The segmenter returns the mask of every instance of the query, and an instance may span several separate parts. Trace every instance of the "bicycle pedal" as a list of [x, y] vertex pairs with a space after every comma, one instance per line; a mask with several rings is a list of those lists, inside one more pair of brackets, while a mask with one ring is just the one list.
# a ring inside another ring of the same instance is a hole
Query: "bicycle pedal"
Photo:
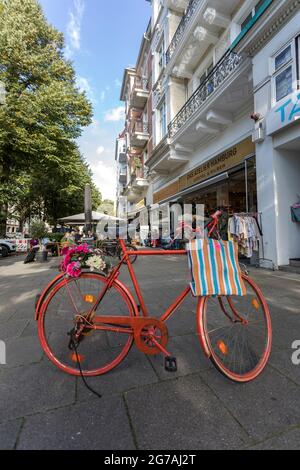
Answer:
[[168, 372], [177, 372], [177, 359], [174, 357], [173, 357], [167, 356], [169, 357], [165, 357], [165, 370]]

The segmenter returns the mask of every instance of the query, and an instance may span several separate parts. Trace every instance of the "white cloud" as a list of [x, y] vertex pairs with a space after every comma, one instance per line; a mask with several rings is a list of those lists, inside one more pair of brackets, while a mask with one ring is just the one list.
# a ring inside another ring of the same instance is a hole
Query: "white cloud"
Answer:
[[122, 84], [123, 83], [119, 80], [121, 79], [116, 78], [118, 79], [115, 79], [115, 85], [117, 88], [121, 88]]
[[123, 106], [122, 106], [115, 108], [108, 111], [107, 112], [105, 115], [104, 120], [110, 122], [116, 122], [121, 121], [125, 119], [125, 111]]
[[69, 20], [67, 26], [67, 36], [68, 42], [66, 48], [66, 55], [69, 59], [72, 56], [74, 51], [80, 50], [81, 44], [81, 25], [84, 12], [85, 6], [84, 0], [73, 0], [73, 9], [69, 13]]
[[77, 85], [80, 90], [86, 92], [87, 95], [90, 101], [95, 105], [97, 104], [97, 100], [96, 99], [94, 90], [89, 81], [86, 77], [84, 77], [78, 76], [76, 80]]
[[103, 154], [105, 150], [106, 149], [102, 146], [99, 146], [97, 149], [96, 153], [98, 154], [96, 155], [100, 155], [99, 156]]
[[91, 164], [91, 169], [93, 173], [94, 179], [93, 177], [95, 183], [101, 192], [104, 199], [108, 199], [115, 200], [116, 198], [116, 171], [114, 165], [106, 164], [102, 161], [98, 161], [98, 162]]
[[78, 88], [82, 91], [85, 91], [88, 95], [92, 90], [91, 86], [87, 78], [78, 76], [76, 80]]

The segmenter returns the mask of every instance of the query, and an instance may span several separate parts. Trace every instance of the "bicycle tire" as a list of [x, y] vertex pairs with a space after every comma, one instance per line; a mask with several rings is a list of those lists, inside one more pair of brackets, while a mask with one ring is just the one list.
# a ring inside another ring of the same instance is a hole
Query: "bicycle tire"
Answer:
[[[253, 280], [242, 274], [247, 290], [247, 298], [223, 297], [214, 298], [210, 297], [203, 297], [199, 300], [197, 310], [197, 331], [200, 344], [214, 365], [221, 373], [232, 381], [242, 383], [249, 382], [257, 378], [263, 371], [268, 361], [272, 346], [272, 327], [269, 309], [262, 293]], [[238, 299], [248, 300], [252, 308], [247, 312], [243, 309], [237, 309], [238, 303], [243, 301]], [[260, 332], [257, 328], [260, 323], [264, 325]], [[261, 315], [261, 320], [255, 320], [255, 316]], [[219, 305], [219, 311], [217, 311], [216, 299]], [[249, 317], [253, 314], [255, 321]]]
[[[136, 247], [132, 245], [126, 245], [126, 248], [131, 251], [138, 251]], [[137, 256], [131, 255], [130, 258], [131, 264], [134, 264], [137, 259]], [[120, 260], [122, 259], [123, 255], [122, 250], [120, 250], [118, 255]], [[127, 264], [127, 263], [126, 259], [123, 263], [123, 264]]]
[[[75, 313], [74, 308], [70, 309], [66, 300], [68, 296], [66, 290], [73, 286], [84, 299], [89, 291], [90, 287], [84, 292], [73, 283], [85, 280], [93, 280], [93, 288], [100, 291], [104, 288], [107, 280], [104, 276], [98, 273], [83, 273], [79, 279], [64, 278], [52, 287], [40, 308], [38, 320], [38, 333], [40, 342], [47, 357], [56, 367], [68, 374], [75, 376], [81, 376], [77, 361], [71, 358], [72, 354], [67, 348], [69, 328], [72, 328]], [[116, 367], [123, 361], [131, 349], [134, 338], [132, 333], [122, 334], [123, 344], [119, 343], [119, 338], [117, 334], [97, 331], [91, 331], [78, 346], [78, 352], [88, 365], [81, 363], [82, 372], [84, 376], [91, 377], [104, 374]], [[125, 286], [118, 281], [115, 281], [109, 291], [114, 301], [114, 306], [116, 300], [120, 302], [120, 310], [116, 311], [115, 316], [125, 315], [130, 316], [137, 316], [136, 307]], [[99, 352], [99, 365], [96, 367], [96, 357]], [[107, 313], [114, 316], [113, 306]], [[67, 312], [66, 319], [62, 317], [62, 312]], [[100, 365], [100, 356], [106, 361]], [[97, 310], [97, 314], [104, 315], [103, 311]], [[56, 310], [55, 301], [61, 308]], [[60, 303], [59, 294], [63, 296]], [[107, 298], [108, 306], [111, 299]], [[49, 327], [45, 324], [49, 320]], [[109, 357], [107, 363], [105, 357]]]

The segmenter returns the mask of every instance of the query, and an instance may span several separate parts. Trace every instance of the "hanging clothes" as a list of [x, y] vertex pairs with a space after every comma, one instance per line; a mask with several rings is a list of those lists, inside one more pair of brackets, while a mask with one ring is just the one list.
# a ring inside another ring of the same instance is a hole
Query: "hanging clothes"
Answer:
[[228, 239], [237, 242], [239, 247], [239, 253], [248, 258], [252, 257], [254, 251], [258, 251], [259, 249], [260, 232], [258, 226], [257, 219], [253, 216], [236, 214], [228, 220]]

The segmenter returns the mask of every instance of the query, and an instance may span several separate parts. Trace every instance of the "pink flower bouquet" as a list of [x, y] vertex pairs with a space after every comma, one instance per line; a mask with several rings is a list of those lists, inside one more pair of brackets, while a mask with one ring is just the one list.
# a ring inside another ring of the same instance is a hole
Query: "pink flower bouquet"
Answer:
[[94, 271], [100, 271], [106, 274], [108, 273], [110, 268], [110, 264], [108, 260], [105, 260], [100, 250], [96, 250], [90, 249], [87, 244], [83, 244], [78, 246], [69, 248], [65, 248], [63, 251], [64, 258], [61, 264], [61, 270], [66, 273], [66, 275], [72, 278], [79, 278], [82, 272], [82, 269], [88, 269], [93, 272]]

